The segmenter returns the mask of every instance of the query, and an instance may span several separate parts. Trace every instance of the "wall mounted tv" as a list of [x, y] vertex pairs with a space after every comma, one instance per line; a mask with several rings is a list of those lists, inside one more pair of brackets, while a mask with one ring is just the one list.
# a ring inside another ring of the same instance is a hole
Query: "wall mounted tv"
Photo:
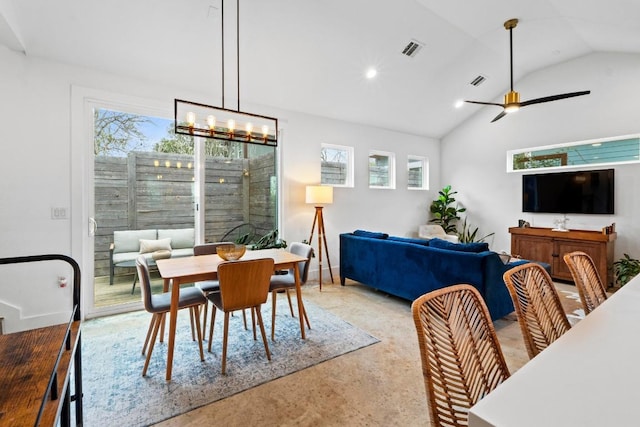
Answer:
[[595, 170], [523, 175], [522, 182], [522, 212], [573, 214], [614, 214], [614, 169], [606, 169], [604, 170]]

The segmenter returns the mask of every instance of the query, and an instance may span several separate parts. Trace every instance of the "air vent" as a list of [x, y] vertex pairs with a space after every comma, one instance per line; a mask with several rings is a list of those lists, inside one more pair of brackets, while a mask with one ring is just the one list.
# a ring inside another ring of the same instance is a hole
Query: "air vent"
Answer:
[[402, 54], [407, 56], [410, 57], [414, 57], [422, 47], [423, 43], [413, 39], [406, 45], [407, 46], [403, 49]]
[[472, 85], [477, 87], [478, 86], [483, 83], [486, 79], [486, 77], [481, 75], [479, 75], [473, 79], [470, 83]]

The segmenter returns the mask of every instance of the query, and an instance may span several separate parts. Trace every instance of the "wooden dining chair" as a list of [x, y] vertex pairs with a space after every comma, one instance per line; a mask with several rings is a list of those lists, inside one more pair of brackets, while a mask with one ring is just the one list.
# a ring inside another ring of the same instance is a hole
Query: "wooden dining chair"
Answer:
[[[216, 242], [214, 243], [208, 243], [196, 245], [194, 247], [194, 256], [217, 254], [217, 247], [223, 245], [233, 243], [231, 242]], [[219, 280], [207, 280], [200, 282], [196, 282], [195, 286], [201, 290], [205, 297], [212, 292], [219, 292]], [[204, 306], [202, 321], [202, 330], [206, 332], [206, 326], [208, 311], [208, 299]], [[246, 330], [246, 317], [243, 312], [245, 327]]]
[[571, 328], [570, 324], [567, 318], [559, 297], [551, 278], [543, 267], [535, 263], [527, 263], [515, 267], [504, 273], [503, 277], [513, 302], [518, 320], [530, 359], [534, 357]]
[[[296, 290], [294, 269], [290, 269], [284, 274], [277, 274], [272, 276], [269, 289], [271, 294], [272, 302], [272, 312], [271, 335], [271, 339], [274, 340], [277, 294], [284, 292], [287, 298], [290, 310], [291, 316], [295, 317], [290, 295], [289, 290]], [[313, 247], [305, 243], [293, 242], [290, 247], [290, 252], [307, 259], [298, 263], [298, 267], [300, 283], [303, 286], [307, 281], [310, 264], [310, 260], [313, 253]], [[303, 305], [302, 312], [308, 328], [311, 328], [306, 312]]]
[[580, 297], [585, 314], [588, 314], [607, 299], [606, 291], [599, 274], [591, 257], [586, 253], [579, 251], [575, 251], [562, 256], [565, 262], [569, 268]]
[[[145, 377], [150, 360], [159, 329], [164, 322], [164, 316], [170, 311], [171, 301], [171, 293], [152, 294], [150, 277], [148, 264], [145, 256], [139, 256], [136, 260], [136, 267], [140, 282], [142, 298], [145, 310], [153, 315], [151, 320], [142, 350], [143, 356], [146, 351], [146, 358], [142, 374]], [[199, 309], [202, 305], [207, 303], [207, 300], [199, 289], [192, 287], [180, 288], [178, 310], [188, 308], [190, 311], [190, 319], [192, 323], [192, 335], [193, 333], [193, 323], [195, 320], [195, 326], [200, 353], [201, 360], [204, 361], [204, 354], [202, 346], [202, 331], [200, 323]]]
[[507, 379], [510, 375], [487, 308], [479, 292], [471, 285], [461, 284], [450, 286], [430, 292], [416, 299], [412, 305], [413, 318], [417, 332], [422, 364], [422, 369], [432, 426], [466, 426], [468, 422], [468, 411], [473, 405]]
[[271, 360], [261, 313], [261, 305], [265, 303], [268, 296], [270, 279], [274, 269], [274, 261], [271, 257], [253, 260], [243, 260], [224, 262], [218, 265], [218, 276], [220, 292], [211, 292], [207, 298], [213, 303], [211, 315], [208, 349], [210, 353], [215, 323], [215, 318], [217, 309], [224, 312], [223, 352], [222, 357], [222, 374], [226, 374], [226, 362], [229, 322], [230, 313], [237, 310], [250, 309], [260, 328], [267, 359]]

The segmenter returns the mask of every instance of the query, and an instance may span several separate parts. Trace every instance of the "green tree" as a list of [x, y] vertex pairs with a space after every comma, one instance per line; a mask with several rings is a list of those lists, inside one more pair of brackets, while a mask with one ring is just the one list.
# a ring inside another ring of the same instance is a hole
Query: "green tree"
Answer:
[[[176, 134], [173, 125], [170, 125], [167, 130], [168, 137], [162, 138], [159, 142], [154, 145], [154, 151], [165, 153], [183, 154], [194, 155], [194, 141], [193, 136], [181, 134]], [[238, 143], [209, 139], [205, 139], [205, 155], [212, 157], [239, 158], [242, 156], [242, 144]]]
[[94, 154], [97, 156], [103, 156], [123, 154], [136, 149], [142, 147], [146, 138], [140, 127], [145, 124], [150, 123], [148, 117], [104, 109], [96, 109], [94, 112]]
[[193, 137], [181, 134], [175, 134], [173, 126], [170, 126], [168, 130], [169, 136], [162, 139], [154, 145], [154, 151], [164, 153], [172, 153], [194, 155], [194, 142]]

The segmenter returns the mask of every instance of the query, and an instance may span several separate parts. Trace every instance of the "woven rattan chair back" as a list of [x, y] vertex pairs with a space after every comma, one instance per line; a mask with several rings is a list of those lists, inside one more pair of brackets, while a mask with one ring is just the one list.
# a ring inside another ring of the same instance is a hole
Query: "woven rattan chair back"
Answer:
[[570, 329], [570, 325], [550, 276], [542, 266], [534, 263], [528, 263], [513, 268], [504, 273], [503, 277], [512, 298], [518, 320], [530, 359], [534, 357], [567, 331]]
[[432, 425], [442, 427], [467, 426], [469, 408], [494, 389], [510, 375], [487, 308], [478, 291], [470, 285], [453, 285], [424, 295], [413, 301], [412, 309], [421, 355], [423, 373], [431, 421]]
[[585, 314], [588, 314], [607, 299], [606, 291], [598, 272], [592, 259], [588, 254], [580, 251], [568, 253], [563, 256], [565, 262], [569, 268], [575, 284], [578, 290]]

